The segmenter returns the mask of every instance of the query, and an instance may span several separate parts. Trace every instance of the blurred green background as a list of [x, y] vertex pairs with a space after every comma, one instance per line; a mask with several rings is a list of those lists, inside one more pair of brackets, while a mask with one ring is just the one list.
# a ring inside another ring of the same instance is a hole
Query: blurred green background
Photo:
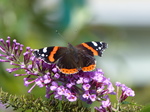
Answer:
[[[119, 1], [115, 0], [110, 1], [100, 0], [33, 0], [25, 0], [21, 1], [17, 0], [0, 0], [0, 38], [6, 39], [8, 35], [13, 39], [17, 39], [17, 41], [21, 43], [34, 49], [42, 48], [46, 46], [67, 46], [68, 42], [74, 45], [94, 40], [95, 41], [103, 41], [108, 43], [109, 47], [104, 53], [102, 58], [96, 57], [97, 61], [97, 67], [102, 68], [106, 76], [106, 77], [110, 77], [112, 82], [118, 81], [123, 83], [135, 90], [136, 95], [134, 100], [139, 104], [145, 105], [150, 103], [150, 68], [150, 49], [149, 51], [150, 43], [150, 8], [149, 6], [150, 2], [145, 0], [141, 1], [142, 0], [123, 0]], [[25, 87], [23, 84], [23, 77], [14, 77], [12, 72], [11, 75], [4, 70], [7, 68], [12, 68], [8, 64], [0, 63], [0, 86], [6, 91], [10, 93], [19, 95], [22, 94], [27, 94], [27, 92], [30, 87]], [[36, 87], [32, 92], [34, 94], [38, 97], [40, 96], [44, 98], [45, 92], [45, 88], [40, 88]], [[55, 32], [58, 31], [62, 36]]]

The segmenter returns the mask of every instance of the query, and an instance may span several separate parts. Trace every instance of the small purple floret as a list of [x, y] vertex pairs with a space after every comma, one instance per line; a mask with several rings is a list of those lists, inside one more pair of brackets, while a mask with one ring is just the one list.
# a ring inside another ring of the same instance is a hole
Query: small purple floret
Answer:
[[77, 100], [77, 97], [74, 95], [69, 95], [71, 96], [67, 97], [68, 101], [73, 102]]
[[91, 85], [89, 84], [83, 84], [83, 89], [86, 91], [90, 89]]

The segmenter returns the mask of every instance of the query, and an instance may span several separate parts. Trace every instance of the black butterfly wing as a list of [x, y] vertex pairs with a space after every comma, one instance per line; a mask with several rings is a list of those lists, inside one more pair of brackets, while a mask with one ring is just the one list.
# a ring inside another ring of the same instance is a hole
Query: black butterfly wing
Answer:
[[73, 74], [78, 72], [77, 66], [76, 59], [74, 56], [74, 52], [73, 54], [74, 51], [70, 52], [70, 49], [66, 47], [62, 47], [55, 46], [51, 47], [47, 47], [34, 51], [34, 55], [38, 58], [40, 58], [44, 60], [45, 62], [50, 63], [56, 63], [56, 64], [60, 71], [61, 72], [65, 74]]
[[82, 51], [80, 52], [79, 53], [79, 65], [78, 63], [79, 67], [83, 70], [81, 71], [87, 72], [85, 71], [90, 71], [94, 70], [96, 66], [96, 62], [94, 56], [88, 54]]
[[94, 56], [92, 55], [98, 56], [102, 56], [104, 50], [108, 47], [107, 43], [103, 42], [97, 42], [93, 41], [91, 42], [87, 42], [80, 44], [76, 46], [78, 49], [85, 50], [83, 51], [89, 53], [87, 54]]
[[95, 69], [96, 65], [96, 64], [95, 60], [94, 55], [101, 56], [102, 56], [103, 51], [107, 48], [107, 44], [103, 42], [99, 42], [91, 41], [93, 42], [88, 42], [77, 45], [76, 48], [78, 49], [79, 53], [79, 61], [80, 59], [79, 65], [80, 65], [82, 70], [85, 71], [91, 71]]
[[40, 58], [44, 60], [45, 62], [50, 63], [55, 63], [60, 57], [64, 55], [65, 52], [67, 52], [67, 48], [65, 47], [51, 46], [53, 47], [47, 47], [39, 49], [34, 51], [33, 54], [38, 58]]

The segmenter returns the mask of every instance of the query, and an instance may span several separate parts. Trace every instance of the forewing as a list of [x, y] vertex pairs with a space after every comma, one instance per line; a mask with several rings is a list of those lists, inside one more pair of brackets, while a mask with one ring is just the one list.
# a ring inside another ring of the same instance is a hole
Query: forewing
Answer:
[[67, 48], [65, 47], [51, 46], [53, 47], [47, 47], [39, 49], [34, 51], [34, 55], [38, 58], [40, 58], [44, 60], [44, 61], [48, 63], [52, 63], [56, 62], [60, 57], [61, 59], [61, 55], [62, 57], [67, 50]]
[[97, 42], [93, 41], [91, 42], [87, 42], [80, 44], [76, 46], [78, 49], [83, 50], [83, 51], [88, 53], [90, 55], [95, 55], [102, 56], [103, 52], [107, 47], [108, 46], [107, 43], [103, 42]]

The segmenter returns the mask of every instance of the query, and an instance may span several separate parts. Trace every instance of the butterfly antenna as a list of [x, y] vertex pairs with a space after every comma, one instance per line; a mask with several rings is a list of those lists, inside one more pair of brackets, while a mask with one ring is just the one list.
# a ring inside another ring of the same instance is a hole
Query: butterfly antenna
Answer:
[[56, 32], [63, 40], [64, 41], [68, 43], [69, 45], [69, 42], [64, 38], [62, 34], [61, 35], [57, 29]]

